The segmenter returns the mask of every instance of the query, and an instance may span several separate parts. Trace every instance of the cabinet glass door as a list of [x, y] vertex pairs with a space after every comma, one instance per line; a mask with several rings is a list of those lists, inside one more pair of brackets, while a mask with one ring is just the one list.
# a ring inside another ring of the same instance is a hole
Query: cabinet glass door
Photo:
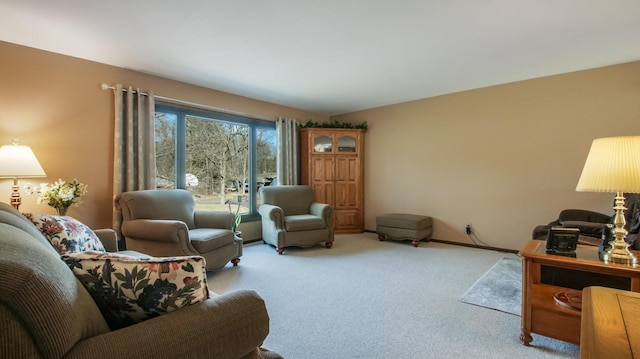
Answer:
[[314, 144], [313, 151], [316, 152], [332, 152], [332, 138], [328, 136], [322, 135], [321, 135], [314, 138]]
[[338, 152], [356, 152], [356, 139], [350, 136], [343, 136], [338, 138]]

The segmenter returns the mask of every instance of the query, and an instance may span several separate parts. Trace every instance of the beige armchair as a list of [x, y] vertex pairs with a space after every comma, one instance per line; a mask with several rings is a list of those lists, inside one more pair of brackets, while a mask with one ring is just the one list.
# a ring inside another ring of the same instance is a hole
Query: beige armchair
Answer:
[[278, 253], [282, 255], [285, 247], [293, 246], [304, 247], [310, 247], [323, 242], [327, 248], [331, 248], [334, 240], [333, 219], [333, 209], [327, 204], [314, 202], [314, 190], [309, 186], [303, 186], [284, 185], [280, 186], [267, 186], [261, 188], [262, 205], [258, 208], [262, 218], [262, 233], [263, 241], [276, 247]]
[[231, 229], [235, 219], [234, 214], [227, 212], [195, 211], [195, 203], [192, 194], [185, 190], [172, 189], [170, 190], [143, 190], [119, 193], [115, 199], [116, 209], [121, 212], [122, 216], [121, 232], [125, 239], [127, 249], [158, 257], [169, 256], [202, 255], [206, 260], [207, 270], [213, 270], [223, 268], [230, 260], [235, 267], [239, 262], [242, 254], [242, 240], [234, 235]]

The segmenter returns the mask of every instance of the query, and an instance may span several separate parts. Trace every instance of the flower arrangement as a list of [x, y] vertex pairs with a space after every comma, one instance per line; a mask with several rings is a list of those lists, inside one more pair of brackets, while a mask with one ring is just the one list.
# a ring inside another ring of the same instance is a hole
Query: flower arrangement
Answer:
[[81, 197], [87, 193], [87, 186], [79, 182], [75, 179], [71, 182], [66, 182], [60, 179], [50, 186], [48, 183], [42, 183], [38, 186], [31, 188], [30, 184], [25, 185], [26, 192], [30, 194], [37, 193], [39, 196], [37, 200], [37, 204], [45, 203], [54, 208], [58, 214], [62, 216], [66, 215], [68, 208], [72, 205], [77, 205], [81, 203]]

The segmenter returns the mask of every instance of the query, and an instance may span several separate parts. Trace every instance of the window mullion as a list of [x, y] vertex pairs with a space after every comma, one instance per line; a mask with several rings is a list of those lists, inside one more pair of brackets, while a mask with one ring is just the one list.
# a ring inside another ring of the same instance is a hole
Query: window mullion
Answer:
[[249, 167], [250, 187], [251, 189], [249, 195], [249, 205], [252, 213], [257, 212], [256, 200], [257, 192], [257, 161], [256, 130], [256, 126], [251, 126], [249, 133], [248, 153], [249, 157]]
[[175, 167], [176, 171], [175, 180], [175, 188], [186, 189], [186, 118], [187, 114], [183, 111], [179, 111], [177, 114], [176, 143], [176, 160]]

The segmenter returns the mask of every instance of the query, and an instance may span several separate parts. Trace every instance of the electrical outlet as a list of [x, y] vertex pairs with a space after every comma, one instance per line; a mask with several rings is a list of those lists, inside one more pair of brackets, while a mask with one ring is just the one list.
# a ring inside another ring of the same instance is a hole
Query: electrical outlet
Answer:
[[471, 225], [469, 224], [467, 224], [466, 229], [466, 234], [469, 235], [472, 233]]

